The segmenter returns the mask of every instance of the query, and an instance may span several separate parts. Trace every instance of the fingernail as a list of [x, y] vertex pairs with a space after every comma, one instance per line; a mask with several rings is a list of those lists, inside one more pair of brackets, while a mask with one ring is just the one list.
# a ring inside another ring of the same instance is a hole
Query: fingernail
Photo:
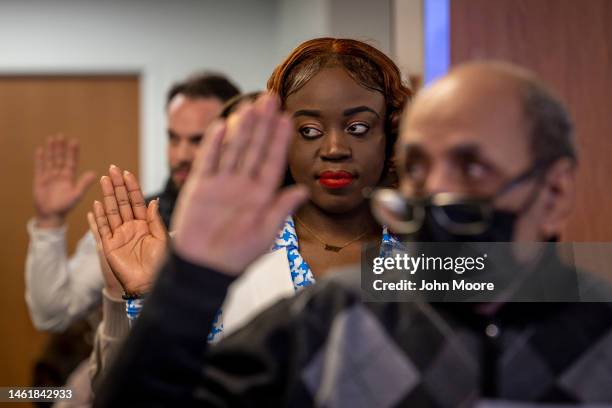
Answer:
[[126, 176], [132, 173], [128, 172], [130, 171], [125, 170], [124, 169], [123, 174], [125, 176]]
[[116, 168], [117, 166], [113, 164], [111, 164], [109, 168]]

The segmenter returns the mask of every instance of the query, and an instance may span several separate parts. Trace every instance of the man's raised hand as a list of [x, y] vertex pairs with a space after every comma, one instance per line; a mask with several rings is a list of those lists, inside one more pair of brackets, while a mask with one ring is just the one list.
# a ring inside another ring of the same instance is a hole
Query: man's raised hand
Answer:
[[62, 225], [67, 214], [78, 202], [95, 179], [95, 174], [91, 171], [86, 172], [77, 179], [76, 175], [79, 157], [79, 145], [76, 140], [66, 141], [62, 135], [47, 138], [46, 145], [38, 148], [35, 154], [35, 163], [33, 189], [34, 202], [36, 211], [37, 227], [57, 227]]
[[279, 102], [276, 96], [265, 94], [253, 104], [244, 105], [224, 123], [219, 121], [210, 127], [200, 148], [192, 170], [179, 198], [173, 219], [173, 227], [176, 231], [174, 246], [178, 255], [191, 262], [215, 268], [230, 275], [238, 275], [259, 256], [266, 252], [287, 216], [307, 198], [307, 192], [303, 186], [294, 186], [278, 190], [286, 169], [286, 155], [293, 131], [292, 118], [279, 111]]

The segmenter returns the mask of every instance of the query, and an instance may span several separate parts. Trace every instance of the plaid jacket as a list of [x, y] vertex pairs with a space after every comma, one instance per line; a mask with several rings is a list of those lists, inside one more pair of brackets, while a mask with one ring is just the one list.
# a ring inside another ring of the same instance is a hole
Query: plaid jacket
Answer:
[[226, 276], [172, 256], [168, 261], [152, 294], [96, 401], [96, 406], [212, 406], [431, 407], [469, 407], [483, 398], [530, 402], [612, 403], [612, 306], [607, 303], [574, 303], [506, 304], [494, 314], [478, 314], [471, 304], [387, 303], [362, 303], [359, 285], [359, 271], [341, 273], [273, 306], [258, 316], [249, 324], [214, 346], [207, 345], [205, 339], [215, 314], [232, 280]]

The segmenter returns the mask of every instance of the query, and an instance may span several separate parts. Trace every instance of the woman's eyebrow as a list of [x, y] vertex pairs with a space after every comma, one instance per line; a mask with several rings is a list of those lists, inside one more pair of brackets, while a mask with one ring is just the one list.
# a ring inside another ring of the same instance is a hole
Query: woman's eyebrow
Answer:
[[[343, 111], [343, 116], [350, 116], [358, 113], [365, 112], [369, 112], [375, 115], [380, 119], [380, 114], [373, 109], [367, 106], [363, 105], [360, 106], [349, 108]], [[315, 117], [318, 118], [322, 117], [322, 114], [320, 110], [299, 110], [295, 112], [291, 115], [295, 118], [301, 116]]]
[[319, 118], [322, 116], [321, 111], [317, 110], [299, 110], [291, 115], [295, 118], [300, 116], [304, 116], [315, 117]]
[[343, 111], [343, 116], [349, 116], [362, 112], [370, 112], [374, 114], [379, 118], [381, 118], [380, 117], [379, 113], [375, 111], [375, 110], [364, 105], [360, 106], [359, 106], [347, 109]]

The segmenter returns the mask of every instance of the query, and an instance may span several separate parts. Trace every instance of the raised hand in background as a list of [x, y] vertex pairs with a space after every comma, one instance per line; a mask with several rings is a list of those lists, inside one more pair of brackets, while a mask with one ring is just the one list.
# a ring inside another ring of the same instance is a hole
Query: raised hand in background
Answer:
[[151, 201], [147, 207], [140, 187], [134, 175], [128, 171], [123, 172], [119, 167], [112, 165], [109, 170], [109, 175], [101, 178], [100, 183], [104, 198], [104, 204], [95, 200], [93, 212], [100, 236], [104, 254], [115, 276], [122, 286], [125, 292], [129, 294], [142, 294], [148, 292], [155, 278], [158, 266], [165, 253], [168, 241], [168, 235], [158, 211], [158, 200]]
[[45, 146], [38, 147], [35, 154], [35, 163], [33, 187], [33, 193], [37, 226], [41, 228], [50, 228], [62, 226], [66, 216], [82, 197], [89, 186], [94, 182], [95, 173], [91, 171], [84, 172], [77, 180], [77, 170], [79, 158], [79, 143], [75, 140], [67, 141], [62, 135], [48, 137]]
[[307, 192], [303, 186], [294, 186], [278, 190], [286, 170], [286, 155], [293, 131], [292, 118], [279, 110], [279, 99], [275, 96], [266, 93], [253, 104], [244, 105], [225, 122], [218, 121], [208, 129], [191, 172], [181, 192], [173, 218], [173, 229], [176, 233], [173, 242], [176, 253], [190, 262], [214, 268], [230, 275], [238, 275], [259, 256], [267, 251], [287, 216], [307, 198]]

